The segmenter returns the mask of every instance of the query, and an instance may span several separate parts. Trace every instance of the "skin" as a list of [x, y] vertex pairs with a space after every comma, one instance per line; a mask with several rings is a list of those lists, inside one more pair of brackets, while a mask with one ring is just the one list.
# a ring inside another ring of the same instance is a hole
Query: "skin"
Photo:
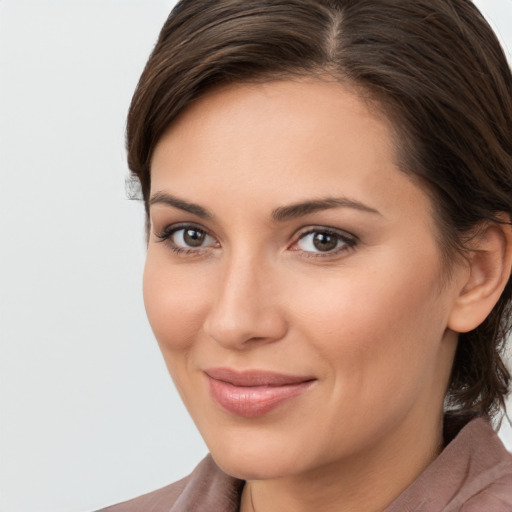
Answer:
[[[446, 280], [429, 196], [397, 167], [389, 122], [349, 89], [337, 83], [308, 79], [222, 87], [190, 105], [158, 143], [152, 159], [151, 228], [144, 279], [144, 296], [148, 316], [171, 375], [191, 415], [220, 468], [245, 481], [241, 511], [380, 511], [404, 490], [437, 455], [442, 447], [443, 402], [457, 342], [451, 323], [471, 273], [466, 265], [457, 265]], [[245, 419], [222, 410], [211, 398], [204, 369], [221, 366], [242, 370], [255, 369], [315, 377], [314, 383], [305, 392], [263, 416]], [[287, 205], [326, 198], [350, 198], [351, 204], [322, 209], [283, 220], [272, 219], [272, 212]], [[320, 252], [307, 232], [325, 233], [326, 227], [344, 236], [333, 251]], [[181, 222], [207, 232], [201, 246], [191, 248], [182, 237]], [[199, 206], [212, 214], [207, 218], [162, 200], [164, 193]]]

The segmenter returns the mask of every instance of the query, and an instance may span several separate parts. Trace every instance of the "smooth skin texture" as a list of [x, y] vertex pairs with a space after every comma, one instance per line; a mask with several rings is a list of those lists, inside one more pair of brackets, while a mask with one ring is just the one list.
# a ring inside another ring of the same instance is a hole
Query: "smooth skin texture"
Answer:
[[[470, 258], [454, 266], [450, 279], [446, 279], [429, 198], [396, 164], [392, 132], [386, 119], [348, 88], [328, 80], [305, 79], [223, 87], [200, 98], [183, 113], [157, 145], [152, 161], [151, 228], [144, 279], [144, 294], [147, 314], [174, 382], [217, 463], [229, 474], [246, 480], [241, 511], [380, 511], [407, 487], [441, 450], [443, 403], [458, 337], [451, 324], [460, 331], [478, 326], [497, 299], [510, 266], [510, 237], [500, 228], [487, 230], [474, 269]], [[224, 411], [212, 400], [204, 370], [214, 366], [312, 376], [315, 382], [303, 393], [261, 417], [245, 418]], [[288, 207], [313, 202], [309, 207]]]

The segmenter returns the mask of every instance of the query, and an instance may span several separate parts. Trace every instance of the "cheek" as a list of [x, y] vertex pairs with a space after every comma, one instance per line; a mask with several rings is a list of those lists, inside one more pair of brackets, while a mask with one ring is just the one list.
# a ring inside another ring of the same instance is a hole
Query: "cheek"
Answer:
[[[427, 357], [434, 358], [445, 329], [446, 313], [438, 288], [438, 267], [431, 262], [437, 259], [410, 258], [415, 264], [408, 263], [406, 259], [399, 260], [396, 256], [382, 259], [369, 270], [352, 268], [328, 275], [319, 284], [295, 281], [293, 294], [296, 298], [293, 309], [297, 312], [297, 324], [301, 326], [305, 339], [314, 340], [317, 350], [338, 376], [351, 375], [351, 382], [367, 383], [376, 379], [381, 382], [390, 381], [411, 375], [422, 367]], [[308, 289], [307, 295], [299, 289]]]
[[439, 348], [444, 332], [444, 307], [440, 304], [435, 272], [425, 272], [419, 277], [415, 267], [403, 265], [401, 273], [391, 271], [383, 265], [381, 269], [376, 269], [371, 272], [354, 272], [331, 279], [321, 287], [308, 286], [308, 295], [296, 293], [297, 300], [294, 304], [296, 325], [301, 327], [300, 340], [307, 340], [308, 347], [303, 350], [322, 372], [322, 377], [326, 387], [329, 419], [325, 420], [319, 428], [322, 435], [339, 439], [340, 425], [344, 425], [342, 432], [353, 432], [353, 446], [368, 437], [373, 438], [402, 418], [419, 403], [426, 409], [430, 397], [435, 394], [439, 373]]
[[149, 248], [144, 271], [143, 290], [145, 307], [150, 324], [162, 351], [165, 357], [166, 351], [176, 351], [187, 350], [193, 342], [196, 334], [201, 328], [205, 312], [208, 307], [208, 299], [205, 294], [206, 288], [200, 274], [187, 272], [178, 265], [170, 265], [164, 261], [165, 257], [152, 253]]

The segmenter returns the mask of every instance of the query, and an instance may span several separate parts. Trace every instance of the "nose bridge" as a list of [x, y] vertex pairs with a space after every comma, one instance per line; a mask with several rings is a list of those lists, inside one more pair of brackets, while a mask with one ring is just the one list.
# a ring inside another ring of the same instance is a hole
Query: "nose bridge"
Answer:
[[210, 336], [216, 340], [219, 344], [233, 348], [241, 348], [247, 345], [247, 341], [274, 341], [283, 336], [286, 329], [284, 319], [272, 290], [272, 267], [264, 258], [245, 248], [232, 253], [226, 260], [217, 285], [217, 292], [205, 323], [205, 329]]

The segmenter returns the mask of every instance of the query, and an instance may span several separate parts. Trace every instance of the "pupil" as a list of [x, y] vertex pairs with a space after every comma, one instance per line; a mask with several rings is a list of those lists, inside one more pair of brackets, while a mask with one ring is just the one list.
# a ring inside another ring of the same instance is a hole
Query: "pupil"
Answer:
[[337, 239], [335, 236], [325, 233], [317, 233], [314, 237], [313, 241], [314, 247], [320, 251], [329, 251], [335, 249], [337, 244]]
[[185, 231], [184, 236], [184, 240], [186, 244], [192, 247], [197, 247], [201, 246], [203, 242], [205, 237], [205, 233], [194, 229], [190, 229]]

